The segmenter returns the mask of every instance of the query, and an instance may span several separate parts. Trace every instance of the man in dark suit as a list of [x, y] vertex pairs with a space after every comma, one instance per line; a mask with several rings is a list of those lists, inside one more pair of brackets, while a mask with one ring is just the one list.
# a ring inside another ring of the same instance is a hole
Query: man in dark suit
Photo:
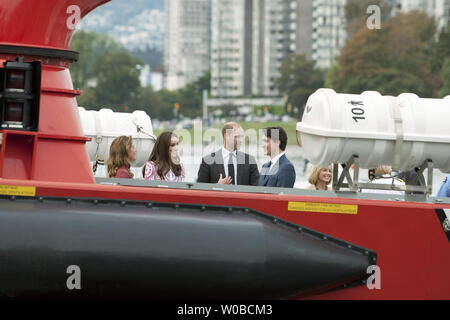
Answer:
[[230, 122], [225, 124], [222, 130], [222, 134], [224, 143], [223, 147], [217, 151], [203, 158], [199, 169], [197, 182], [226, 184], [249, 185], [257, 185], [259, 174], [257, 165], [254, 157], [239, 151], [243, 136], [243, 131], [240, 125], [235, 122]]
[[263, 165], [259, 179], [258, 186], [280, 187], [291, 188], [294, 186], [296, 175], [294, 167], [285, 154], [285, 150], [287, 143], [287, 135], [284, 129], [280, 127], [270, 127], [263, 129], [262, 147], [266, 155], [270, 156], [271, 160]]

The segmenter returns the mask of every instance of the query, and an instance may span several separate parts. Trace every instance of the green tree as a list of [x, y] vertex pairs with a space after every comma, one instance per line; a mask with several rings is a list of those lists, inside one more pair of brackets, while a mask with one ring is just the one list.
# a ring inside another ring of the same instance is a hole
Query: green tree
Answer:
[[304, 55], [291, 55], [286, 57], [280, 68], [280, 77], [275, 80], [275, 85], [278, 89], [280, 93], [288, 95], [288, 103], [292, 104], [292, 109], [297, 108], [299, 111], [299, 116], [301, 117], [305, 105], [309, 96], [315, 91], [324, 86], [324, 74], [319, 70], [315, 69], [313, 61], [308, 61]]
[[119, 49], [119, 45], [112, 39], [105, 35], [101, 35], [94, 32], [90, 32], [79, 30], [74, 35], [71, 44], [71, 49], [75, 51], [79, 52], [79, 60], [71, 65], [70, 69], [75, 89], [76, 88], [83, 88], [87, 87], [87, 82], [92, 79], [96, 78], [96, 68], [97, 58], [105, 53], [115, 51]]
[[424, 97], [436, 96], [440, 84], [439, 77], [431, 72], [431, 64], [430, 51], [432, 47], [435, 30], [435, 24], [433, 19], [428, 17], [425, 13], [414, 11], [406, 14], [400, 14], [386, 22], [380, 30], [370, 30], [364, 27], [349, 39], [338, 57], [339, 71], [334, 75], [334, 79], [326, 79], [333, 83], [333, 88], [338, 91], [358, 94], [366, 90], [376, 90], [383, 94], [397, 95], [403, 92], [412, 92]]
[[155, 92], [152, 87], [148, 87], [143, 87], [139, 88], [137, 95], [133, 97], [132, 103], [132, 110], [142, 110], [146, 112], [150, 117], [154, 118], [163, 119], [170, 119], [172, 115], [168, 110], [165, 114], [166, 109], [171, 109], [164, 105], [161, 99], [159, 92]]
[[439, 92], [439, 97], [442, 98], [447, 97], [445, 96], [450, 95], [450, 58], [449, 58], [445, 60], [445, 61], [442, 68], [441, 75], [443, 81], [443, 85], [440, 91]]
[[159, 91], [158, 90], [158, 95], [161, 102], [161, 105], [159, 113], [160, 113], [160, 118], [165, 120], [174, 118], [174, 107], [175, 103], [179, 103], [180, 104], [180, 108], [179, 112], [183, 113], [182, 109], [182, 105], [180, 102], [180, 98], [179, 91], [171, 91], [164, 89]]
[[210, 75], [210, 71], [208, 71], [194, 82], [187, 85], [186, 87], [179, 90], [180, 102], [180, 111], [184, 116], [194, 117], [202, 115], [203, 97], [203, 90], [210, 91], [210, 81], [211, 77]]
[[337, 87], [337, 79], [339, 72], [340, 68], [339, 64], [335, 63], [327, 70], [325, 80], [325, 87], [328, 88], [333, 88]]
[[432, 52], [432, 71], [435, 73], [439, 73], [443, 67], [444, 61], [446, 58], [450, 57], [450, 26], [446, 26], [448, 27], [444, 29], [440, 32], [437, 42], [433, 45]]
[[89, 109], [98, 109], [98, 105], [96, 89], [94, 88], [87, 87], [82, 90], [82, 94], [76, 98], [79, 105]]
[[152, 118], [156, 118], [164, 120], [172, 119], [174, 116], [174, 104], [178, 103], [180, 107], [178, 112], [183, 116], [194, 117], [202, 115], [203, 95], [203, 90], [210, 91], [210, 71], [208, 71], [196, 81], [187, 85], [186, 87], [173, 91], [165, 90], [165, 89], [155, 92], [151, 87], [139, 88], [137, 95], [132, 99], [133, 109], [145, 110]]
[[107, 36], [98, 34], [94, 32], [78, 31], [73, 37], [71, 48], [79, 52], [80, 56], [79, 61], [71, 66], [71, 71], [74, 87], [82, 89], [82, 94], [77, 100], [80, 105], [94, 108], [107, 107], [119, 111], [123, 111], [123, 107], [131, 103], [139, 92], [140, 85], [139, 78], [140, 73], [139, 66], [143, 64], [139, 58], [134, 57], [126, 50]]
[[120, 107], [130, 103], [134, 95], [136, 95], [140, 86], [139, 76], [140, 74], [140, 70], [138, 66], [142, 65], [142, 61], [138, 58], [131, 56], [126, 50], [122, 49], [113, 52], [109, 52], [99, 56], [96, 61], [97, 83], [96, 92], [97, 98], [97, 102], [102, 105], [116, 110]]

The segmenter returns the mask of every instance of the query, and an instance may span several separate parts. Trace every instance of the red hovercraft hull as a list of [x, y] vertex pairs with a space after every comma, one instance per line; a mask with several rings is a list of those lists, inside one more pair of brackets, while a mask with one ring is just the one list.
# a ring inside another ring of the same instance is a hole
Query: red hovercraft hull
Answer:
[[[80, 93], [73, 88], [69, 67], [78, 54], [68, 50], [73, 30], [67, 27], [68, 7], [76, 4], [80, 9], [80, 19], [107, 0], [17, 0], [0, 3], [0, 68], [22, 56], [26, 62], [39, 62], [41, 66], [38, 123], [36, 130], [1, 129], [2, 139], [0, 158], [0, 264], [3, 270], [0, 276], [0, 295], [8, 297], [116, 297], [121, 296], [159, 298], [278, 298], [337, 299], [450, 299], [450, 248], [449, 235], [443, 227], [444, 209], [450, 209], [450, 204], [421, 202], [371, 200], [320, 193], [267, 194], [261, 192], [236, 192], [205, 190], [201, 188], [185, 189], [96, 184], [91, 170], [75, 98]], [[68, 264], [78, 264], [86, 276], [84, 290], [70, 291], [66, 286]], [[377, 287], [369, 289], [365, 284], [373, 265], [377, 266]], [[308, 204], [314, 204], [321, 210], [308, 211]]]

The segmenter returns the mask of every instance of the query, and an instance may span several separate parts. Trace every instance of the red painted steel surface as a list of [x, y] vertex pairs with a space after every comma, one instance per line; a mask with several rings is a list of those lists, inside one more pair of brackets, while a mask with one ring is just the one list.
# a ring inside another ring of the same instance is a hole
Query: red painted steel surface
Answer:
[[[8, 179], [8, 178], [23, 179], [30, 179], [32, 171], [32, 161], [35, 139], [33, 135], [14, 134], [12, 133], [8, 135], [4, 135], [2, 145], [2, 150], [1, 177]], [[20, 158], [20, 162], [16, 160]]]
[[[449, 205], [317, 197], [244, 193], [99, 185], [95, 184], [86, 149], [75, 98], [76, 92], [73, 87], [67, 61], [27, 56], [25, 61], [33, 61], [37, 59], [43, 63], [42, 74], [39, 127], [37, 133], [0, 130], [3, 135], [0, 164], [1, 185], [26, 186], [36, 186], [36, 196], [137, 200], [248, 207], [336, 237], [376, 251], [381, 272], [381, 290], [371, 290], [363, 286], [310, 296], [315, 299], [450, 299], [450, 278], [447, 273], [450, 268], [450, 244], [435, 213], [435, 208], [450, 208]], [[0, 45], [30, 46], [68, 50], [72, 33], [66, 24], [69, 14], [65, 11], [69, 5], [78, 5], [83, 16], [107, 0], [15, 0], [0, 4]], [[319, 213], [288, 211], [288, 201], [333, 203], [358, 205], [358, 214]], [[0, 63], [15, 58], [14, 54], [0, 54]]]
[[[450, 267], [450, 244], [444, 233], [442, 226], [435, 212], [435, 208], [450, 208], [450, 204], [435, 204], [354, 199], [248, 193], [235, 193], [216, 191], [188, 190], [144, 187], [134, 187], [67, 183], [29, 182], [8, 180], [3, 182], [14, 185], [37, 185], [37, 196], [82, 197], [101, 199], [115, 199], [219, 205], [248, 207], [333, 236], [376, 251], [378, 255], [378, 265], [381, 269], [381, 289], [370, 290], [364, 285], [311, 296], [302, 296], [302, 298], [323, 299], [450, 299], [450, 278], [446, 276]], [[358, 213], [354, 215], [348, 214], [303, 212], [288, 211], [288, 201], [333, 203], [358, 205]]]
[[2, 1], [0, 13], [0, 45], [30, 46], [35, 47], [68, 50], [70, 47], [70, 42], [74, 30], [72, 27], [75, 17], [71, 17], [77, 12], [67, 9], [73, 5], [77, 5], [80, 10], [80, 18], [82, 18], [95, 8], [109, 1], [108, 0], [13, 0], [11, 1]]
[[[20, 147], [12, 147], [1, 154], [5, 157], [1, 162], [1, 177], [6, 178], [34, 179], [48, 181], [68, 181], [94, 183], [94, 179], [85, 145], [85, 141], [79, 116], [75, 96], [80, 92], [74, 90], [69, 70], [69, 61], [50, 58], [31, 56], [25, 56], [25, 62], [40, 61], [42, 65], [41, 88], [38, 133], [37, 139]], [[1, 3], [0, 8], [0, 45], [26, 46], [49, 49], [69, 50], [70, 43], [74, 28], [74, 23], [77, 19], [77, 12], [79, 8], [79, 21], [92, 10], [109, 0], [53, 0], [49, 1], [31, 0], [18, 0]], [[1, 67], [6, 60], [14, 60], [18, 55], [10, 53], [3, 55], [0, 51]], [[7, 138], [8, 131], [0, 130]], [[72, 6], [77, 6], [75, 12]], [[55, 140], [56, 135], [61, 138]], [[21, 174], [19, 168], [24, 170]]]

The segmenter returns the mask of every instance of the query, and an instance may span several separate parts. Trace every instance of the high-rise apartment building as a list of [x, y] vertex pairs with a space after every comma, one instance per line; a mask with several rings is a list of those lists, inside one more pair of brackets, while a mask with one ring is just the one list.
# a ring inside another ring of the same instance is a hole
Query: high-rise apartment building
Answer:
[[181, 88], [196, 80], [206, 72], [210, 68], [211, 16], [211, 0], [165, 0], [165, 36], [164, 65], [165, 73], [164, 87], [170, 90]]
[[333, 64], [347, 38], [345, 19], [345, 0], [212, 0], [211, 90], [213, 97], [264, 96], [275, 96], [279, 94], [274, 83], [280, 75], [280, 68], [283, 61], [290, 54], [304, 54], [306, 58], [314, 60], [318, 68], [327, 68]]
[[450, 17], [450, 0], [398, 0], [398, 6], [401, 11], [407, 12], [413, 10], [420, 10], [425, 11], [428, 15], [434, 17], [436, 20], [439, 31], [444, 27], [449, 25]]
[[247, 20], [245, 15], [252, 15], [252, 10], [246, 10], [246, 4], [251, 4], [251, 0], [212, 0], [211, 29], [211, 92], [212, 96], [233, 97], [252, 94], [248, 84], [250, 75], [248, 71], [249, 67], [251, 68], [251, 41], [252, 33], [245, 32], [251, 27], [251, 21]]
[[[301, 43], [298, 34], [299, 29], [303, 28], [311, 30], [312, 11], [306, 6], [300, 6], [300, 3], [306, 1], [292, 0], [265, 0], [265, 15], [261, 17], [259, 22], [262, 36], [259, 37], [259, 45], [263, 54], [260, 58], [260, 62], [258, 71], [258, 93], [265, 95], [277, 95], [278, 93], [273, 82], [280, 76], [280, 68], [283, 61], [288, 55], [298, 52], [304, 48], [312, 49], [307, 40]], [[303, 53], [308, 54], [308, 52]]]
[[318, 68], [328, 68], [334, 63], [335, 59], [339, 54], [347, 39], [347, 35], [345, 15], [345, 10], [346, 0], [317, 0], [312, 1], [313, 11], [313, 15], [312, 49], [312, 59], [315, 61]]
[[[278, 94], [274, 84], [275, 79], [279, 77], [279, 69], [284, 58], [291, 53], [295, 53], [298, 47], [297, 28], [306, 20], [299, 20], [298, 3], [305, 0], [212, 0], [212, 17], [211, 90], [213, 96], [220, 97], [255, 96], [273, 96]], [[302, 45], [308, 46], [307, 40]], [[308, 13], [302, 13], [307, 17]]]

